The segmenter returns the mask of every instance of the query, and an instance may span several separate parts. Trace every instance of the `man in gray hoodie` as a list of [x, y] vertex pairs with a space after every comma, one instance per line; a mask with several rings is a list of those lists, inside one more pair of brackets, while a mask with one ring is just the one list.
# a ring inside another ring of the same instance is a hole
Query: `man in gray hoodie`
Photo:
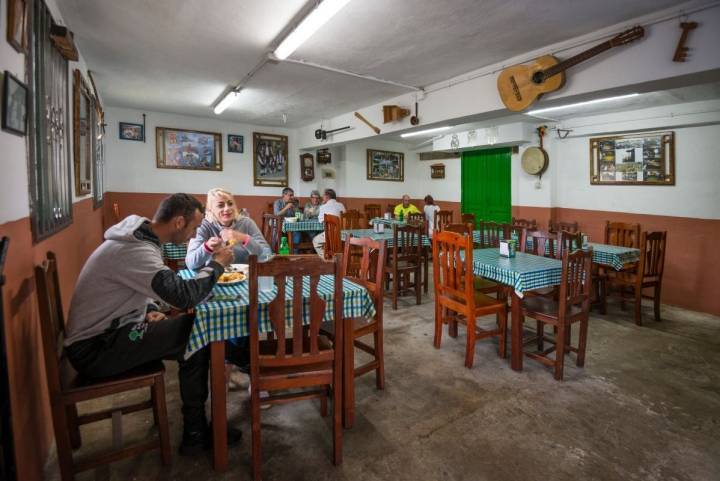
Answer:
[[[179, 361], [179, 379], [184, 425], [180, 455], [196, 454], [208, 446], [211, 438], [205, 415], [205, 403], [208, 396], [208, 349], [204, 348], [185, 360], [184, 353], [194, 320], [191, 314], [168, 318], [157, 310], [153, 300], [159, 299], [179, 309], [191, 308], [208, 296], [220, 275], [233, 259], [232, 249], [226, 248], [216, 249], [207, 263], [192, 280], [183, 280], [163, 263], [161, 244], [186, 242], [195, 232], [202, 219], [203, 205], [189, 194], [173, 194], [162, 201], [152, 221], [136, 215], [129, 216], [105, 232], [105, 240], [89, 257], [79, 276], [70, 306], [65, 343], [68, 358], [77, 371], [92, 379], [120, 374], [152, 361], [170, 359]], [[238, 441], [240, 431], [228, 431], [228, 442]]]

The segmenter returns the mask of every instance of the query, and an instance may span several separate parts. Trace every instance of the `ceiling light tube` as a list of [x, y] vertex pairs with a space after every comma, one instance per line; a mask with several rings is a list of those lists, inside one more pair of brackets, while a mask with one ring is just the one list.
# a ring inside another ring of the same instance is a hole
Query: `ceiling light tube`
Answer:
[[449, 129], [453, 127], [449, 126], [443, 126], [441, 127], [427, 129], [419, 131], [401, 134], [402, 139], [403, 138], [416, 136], [437, 132], [444, 131]]
[[566, 105], [542, 109], [532, 110], [525, 113], [528, 115], [534, 115], [566, 109], [590, 105], [612, 101], [620, 100], [629, 98], [634, 97], [640, 95], [637, 93], [630, 94], [612, 97], [598, 99], [582, 102], [575, 103]]
[[281, 60], [286, 58], [290, 55], [318, 30], [351, 0], [324, 0], [300, 22], [298, 26], [286, 37], [274, 51], [274, 56]]
[[217, 104], [214, 108], [214, 113], [218, 115], [220, 114], [236, 101], [240, 93], [240, 89], [233, 89], [228, 92]]

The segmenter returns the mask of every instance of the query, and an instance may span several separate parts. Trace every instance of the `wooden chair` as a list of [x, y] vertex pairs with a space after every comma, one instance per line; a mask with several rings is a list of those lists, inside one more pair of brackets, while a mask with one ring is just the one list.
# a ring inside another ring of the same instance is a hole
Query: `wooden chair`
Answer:
[[271, 249], [273, 253], [277, 253], [279, 248], [280, 238], [282, 235], [282, 229], [283, 217], [272, 214], [264, 213], [262, 219], [262, 233]]
[[364, 204], [364, 211], [368, 226], [369, 229], [370, 225], [370, 221], [374, 218], [382, 217], [381, 206], [380, 204]]
[[360, 229], [360, 220], [362, 216], [358, 210], [348, 210], [344, 212], [341, 212], [340, 216], [341, 224], [343, 230], [351, 230]]
[[561, 230], [556, 234], [558, 235], [557, 252], [558, 258], [561, 259], [565, 251], [571, 252], [578, 249], [582, 248], [582, 236], [580, 232], [574, 231], [576, 232]]
[[443, 227], [448, 224], [452, 223], [453, 216], [453, 212], [449, 210], [439, 210], [434, 212], [434, 216], [433, 223], [435, 232], [441, 232]]
[[[416, 225], [421, 227], [422, 235], [429, 238], [429, 226], [426, 221], [424, 213], [412, 213], [407, 216], [406, 222], [407, 224]], [[424, 245], [421, 248], [423, 260], [423, 284], [424, 292], [428, 293], [429, 277], [429, 266], [431, 254], [431, 248]]]
[[469, 235], [472, 240], [473, 228], [472, 224], [468, 223], [462, 223], [458, 224], [448, 224], [444, 226], [443, 232], [447, 231], [448, 232], [452, 232], [457, 233], [463, 235]]
[[[421, 304], [421, 287], [422, 253], [421, 241], [422, 235], [422, 227], [410, 225], [401, 226], [393, 224], [393, 246], [390, 250], [385, 268], [386, 283], [392, 281], [392, 290], [385, 293], [392, 297], [393, 310], [397, 310], [397, 297], [411, 290], [415, 291], [417, 305]], [[410, 282], [410, 275], [413, 275], [413, 282]]]
[[341, 228], [341, 224], [340, 217], [328, 214], [324, 215], [323, 223], [325, 235], [324, 258], [327, 260], [332, 259], [337, 254], [342, 253]]
[[[527, 297], [522, 300], [521, 307], [522, 315], [535, 319], [539, 325], [537, 338], [526, 340], [525, 344], [537, 340], [538, 344], [538, 352], [525, 352], [525, 355], [546, 365], [554, 367], [554, 376], [558, 381], [563, 379], [564, 360], [566, 351], [577, 352], [576, 365], [581, 368], [584, 364], [587, 339], [590, 299], [592, 252], [578, 250], [572, 253], [565, 251], [562, 262], [562, 275], [559, 290], [559, 301], [547, 297], [539, 296]], [[569, 327], [576, 322], [580, 323], [579, 343], [577, 348], [570, 345]], [[544, 336], [544, 324], [553, 325], [556, 333], [554, 341]], [[544, 341], [552, 344], [552, 348], [544, 349]], [[555, 354], [554, 359], [547, 357], [553, 350]]]
[[[406, 223], [418, 225], [420, 224], [424, 225], [425, 223], [425, 217], [423, 213], [409, 213], [406, 219]], [[424, 229], [424, 232], [427, 232], [427, 229]]]
[[607, 221], [605, 229], [605, 244], [638, 248], [640, 240], [640, 224], [635, 224]]
[[[507, 305], [505, 300], [491, 298], [474, 289], [472, 237], [452, 232], [436, 232], [433, 239], [433, 267], [435, 291], [435, 322], [434, 347], [440, 349], [443, 325], [448, 323], [451, 335], [456, 334], [458, 322], [467, 325], [467, 335], [465, 367], [472, 368], [476, 341], [489, 337], [499, 337], [499, 356], [504, 358], [506, 350]], [[476, 318], [489, 314], [496, 314], [497, 327], [487, 330], [476, 326]]]
[[520, 239], [520, 250], [537, 256], [553, 258], [562, 258], [558, 254], [559, 250], [558, 243], [558, 234], [545, 231], [535, 230], [530, 230], [525, 232], [525, 239]]
[[473, 213], [463, 213], [465, 214], [461, 214], [461, 223], [464, 224], [471, 224], [473, 228], [474, 229], [476, 225], [476, 215]]
[[579, 233], [579, 226], [578, 222], [572, 222], [553, 221], [551, 218], [548, 225], [550, 232], [558, 232], [562, 230], [567, 231], [571, 233]]
[[[64, 333], [64, 321], [56, 256], [49, 251], [46, 260], [35, 269], [42, 343], [57, 453], [62, 481], [74, 480], [74, 474], [159, 448], [163, 465], [170, 465], [171, 457], [164, 380], [164, 367], [161, 361], [148, 364], [122, 375], [90, 381], [78, 375], [67, 360], [63, 349]], [[78, 460], [74, 459], [72, 451], [81, 447], [80, 425], [101, 421], [107, 419], [113, 419], [113, 448], [89, 458]], [[151, 408], [153, 412], [154, 421], [158, 428], [158, 438], [122, 447], [121, 415]], [[77, 403], [146, 388], [150, 390], [150, 399], [129, 405], [115, 407], [78, 416]]]
[[[634, 318], [637, 325], [642, 325], [641, 301], [643, 296], [642, 292], [644, 288], [653, 288], [654, 317], [657, 322], [661, 321], [660, 312], [660, 300], [666, 248], [666, 231], [657, 232], [643, 232], [640, 239], [640, 259], [636, 271], [609, 272], [602, 282], [606, 282], [611, 286], [617, 286], [622, 290], [626, 288], [632, 291], [634, 295]], [[602, 289], [603, 293], [607, 291]]]
[[525, 219], [512, 217], [511, 220], [511, 225], [516, 226], [521, 226], [530, 229], [536, 229], [537, 227], [537, 223], [535, 219]]
[[501, 224], [494, 222], [480, 222], [479, 229], [481, 232], [481, 237], [480, 248], [484, 248], [499, 247], [500, 240], [510, 238], [510, 224]]
[[[259, 263], [256, 256], [249, 256], [249, 299], [251, 415], [252, 445], [252, 464], [253, 480], [261, 480], [261, 405], [283, 403], [316, 398], [320, 399], [322, 416], [327, 416], [327, 400], [332, 398], [333, 414], [333, 463], [338, 466], [342, 461], [342, 428], [341, 423], [342, 403], [343, 289], [343, 280], [339, 255], [329, 262], [314, 255], [277, 256], [267, 262]], [[271, 339], [260, 340], [258, 315], [261, 310], [258, 297], [259, 276], [273, 276], [278, 296], [269, 304], [268, 312], [274, 335]], [[333, 275], [334, 298], [333, 318], [335, 322], [335, 344], [319, 332], [326, 309], [326, 302], [318, 296], [318, 285], [321, 275]], [[286, 326], [286, 294], [288, 277], [292, 278], [292, 327]], [[307, 303], [303, 298], [303, 279], [308, 282], [310, 297]], [[309, 325], [303, 325], [303, 311], [309, 312]], [[264, 390], [269, 394], [260, 396]]]

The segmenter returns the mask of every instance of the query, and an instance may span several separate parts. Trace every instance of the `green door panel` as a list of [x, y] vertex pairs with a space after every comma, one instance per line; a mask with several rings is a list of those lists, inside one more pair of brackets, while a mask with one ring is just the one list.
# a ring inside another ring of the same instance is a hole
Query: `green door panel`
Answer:
[[505, 148], [493, 149], [463, 152], [461, 162], [461, 208], [463, 213], [474, 213], [478, 220], [501, 222], [511, 222], [511, 179], [510, 175], [511, 163], [511, 148]]

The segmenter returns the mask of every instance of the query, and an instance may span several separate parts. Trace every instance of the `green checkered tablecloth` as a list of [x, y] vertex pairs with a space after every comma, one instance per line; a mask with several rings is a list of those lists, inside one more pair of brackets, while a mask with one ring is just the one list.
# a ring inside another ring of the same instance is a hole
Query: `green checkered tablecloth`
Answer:
[[161, 245], [162, 252], [162, 256], [167, 259], [174, 260], [183, 260], [186, 258], [187, 248], [187, 243], [179, 244], [165, 243]]
[[[229, 286], [215, 285], [212, 295], [235, 296], [233, 300], [212, 301], [212, 298], [195, 306], [195, 320], [188, 342], [185, 354], [186, 358], [211, 342], [249, 336], [249, 282], [244, 282]], [[365, 288], [344, 278], [343, 283], [344, 302], [343, 311], [344, 317], [359, 317], [372, 318], [376, 313], [373, 300]], [[332, 276], [321, 276], [317, 289], [322, 299], [327, 300], [324, 321], [333, 321], [334, 301], [333, 297], [334, 281]], [[277, 290], [274, 286], [272, 291], [259, 291], [260, 310], [259, 317], [259, 328], [261, 333], [272, 332], [267, 305], [277, 296]], [[289, 279], [286, 288], [285, 313], [288, 327], [292, 327], [292, 279]], [[310, 285], [309, 276], [303, 279], [304, 316], [309, 314]], [[190, 270], [181, 270], [180, 274], [185, 280], [194, 277], [195, 273]], [[309, 319], [305, 317], [304, 323], [309, 323]]]
[[[353, 237], [368, 237], [374, 240], [385, 240], [388, 248], [394, 247], [393, 234], [391, 229], [385, 229], [384, 233], [377, 233], [372, 229], [356, 229], [352, 230], [341, 230], [341, 239], [344, 241], [350, 233]], [[432, 245], [430, 239], [426, 236], [422, 234], [422, 247], [429, 247]]]
[[381, 224], [387, 225], [389, 226], [394, 225], [398, 225], [403, 226], [407, 224], [405, 220], [401, 221], [397, 219], [391, 218], [392, 219], [379, 218], [377, 217], [370, 220], [370, 225]]
[[324, 230], [323, 224], [316, 219], [310, 219], [306, 220], [292, 222], [283, 222], [282, 229], [283, 233], [300, 231], [303, 232], [319, 232]]
[[561, 283], [562, 264], [560, 260], [552, 259], [519, 252], [512, 259], [500, 256], [498, 248], [489, 248], [473, 250], [473, 271], [475, 275], [507, 285], [512, 286], [518, 294], [531, 290], [557, 285]]
[[616, 270], [621, 270], [625, 265], [639, 262], [640, 258], [640, 249], [626, 247], [593, 243], [589, 243], [589, 246], [593, 248], [593, 262], [613, 267]]

